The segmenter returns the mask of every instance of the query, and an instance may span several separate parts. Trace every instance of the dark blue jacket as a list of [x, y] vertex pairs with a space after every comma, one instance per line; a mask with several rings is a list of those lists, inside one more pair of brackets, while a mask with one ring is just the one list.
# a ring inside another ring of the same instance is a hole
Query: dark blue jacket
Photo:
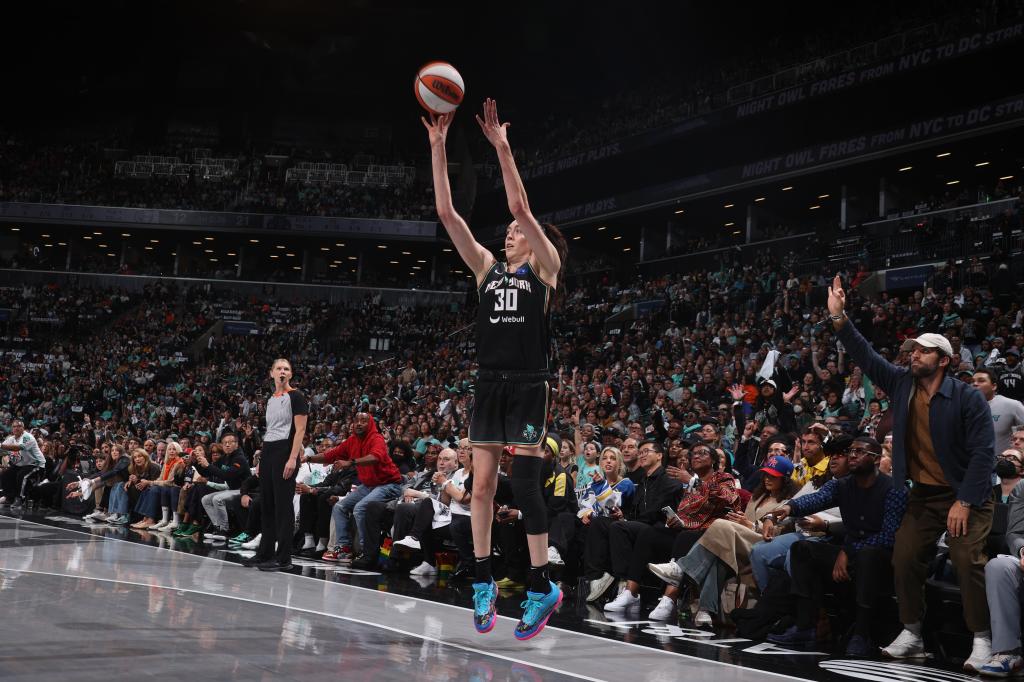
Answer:
[[[946, 479], [959, 499], [979, 507], [992, 499], [992, 476], [995, 464], [994, 433], [990, 409], [983, 395], [972, 386], [946, 376], [932, 399], [929, 412], [931, 437], [935, 453]], [[890, 408], [893, 412], [892, 475], [896, 482], [907, 478], [906, 430], [909, 407], [915, 384], [909, 369], [895, 366], [876, 353], [848, 319], [838, 332], [838, 336], [853, 359], [876, 385], [881, 386], [889, 396]]]

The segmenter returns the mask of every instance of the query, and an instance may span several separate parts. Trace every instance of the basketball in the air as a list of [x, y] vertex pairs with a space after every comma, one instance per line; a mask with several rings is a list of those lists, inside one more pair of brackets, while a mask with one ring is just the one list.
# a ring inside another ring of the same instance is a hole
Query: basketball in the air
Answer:
[[451, 64], [444, 62], [431, 62], [422, 67], [417, 74], [414, 86], [415, 94], [418, 101], [426, 110], [436, 114], [446, 114], [454, 111], [463, 100], [465, 89], [463, 79], [459, 73]]

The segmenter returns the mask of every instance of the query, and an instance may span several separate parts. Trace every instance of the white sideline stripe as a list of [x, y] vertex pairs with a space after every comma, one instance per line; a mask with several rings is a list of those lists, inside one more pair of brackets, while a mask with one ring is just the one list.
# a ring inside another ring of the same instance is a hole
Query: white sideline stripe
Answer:
[[[733, 670], [758, 673], [788, 680], [795, 680], [799, 682], [814, 682], [810, 679], [748, 666], [744, 666], [703, 657], [666, 650], [588, 633], [567, 630], [549, 624], [544, 629], [562, 632], [568, 635], [598, 640], [603, 643], [640, 649], [647, 653], [655, 652], [659, 654], [669, 655], [688, 660], [727, 667]], [[21, 523], [29, 523], [54, 530], [83, 534], [95, 540], [121, 541], [133, 546], [172, 552], [199, 560], [214, 560], [234, 566], [239, 569], [249, 570], [239, 564], [217, 557], [200, 556], [183, 552], [167, 547], [159, 547], [118, 538], [108, 537], [87, 532], [60, 527], [0, 514], [0, 517], [6, 517]], [[394, 596], [395, 593], [383, 593], [375, 589], [307, 576], [285, 573], [281, 575], [337, 585], [342, 588], [350, 588], [370, 592], [379, 596], [387, 594]], [[444, 603], [410, 595], [400, 594], [398, 596], [434, 606], [453, 608], [464, 612], [470, 609], [452, 604]], [[517, 619], [498, 614], [498, 618], [511, 622], [518, 623]]]
[[607, 681], [525, 660], [476, 648], [434, 637], [356, 618], [296, 606], [279, 604], [235, 595], [221, 594], [200, 589], [147, 583], [128, 580], [113, 579], [27, 569], [10, 569], [0, 566], [0, 570], [15, 573], [34, 574], [78, 580], [87, 580], [129, 585], [147, 588], [156, 588], [171, 591], [192, 593], [205, 596], [223, 598], [277, 608], [308, 613], [325, 617], [347, 621], [365, 626], [384, 630], [481, 655], [500, 659], [592, 682], [605, 682]]

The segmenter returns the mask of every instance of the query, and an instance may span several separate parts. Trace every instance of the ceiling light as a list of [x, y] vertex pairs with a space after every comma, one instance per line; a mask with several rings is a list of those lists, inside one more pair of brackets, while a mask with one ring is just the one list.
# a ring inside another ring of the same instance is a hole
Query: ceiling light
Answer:
[[899, 167], [899, 172], [905, 172], [910, 170], [914, 167], [910, 166], [905, 166], [900, 168]]
[[948, 181], [944, 184], [948, 185], [952, 185], [959, 184], [960, 181], [958, 180], [950, 180], [952, 181]]
[[124, 237], [129, 237], [131, 236], [130, 233], [121, 233], [121, 236]]
[[205, 249], [204, 252], [207, 253], [214, 253], [214, 250], [210, 249]]
[[10, 229], [14, 232], [19, 232], [20, 230], [20, 228], [14, 227]]
[[418, 270], [422, 269], [422, 266], [412, 266], [413, 271], [414, 270]]
[[102, 232], [94, 232], [91, 234], [98, 236], [102, 236]]
[[377, 248], [380, 249], [387, 249], [387, 246], [385, 245], [377, 245]]
[[786, 186], [781, 188], [781, 191], [789, 191], [793, 189], [793, 186]]
[[42, 234], [41, 237], [44, 238], [48, 238], [52, 235], [48, 234]]
[[685, 209], [679, 209], [673, 212], [676, 214], [683, 214], [685, 211]]
[[759, 197], [754, 199], [755, 202], [761, 202], [765, 201], [766, 197]]
[[286, 246], [282, 245], [276, 245], [275, 248], [278, 249], [282, 250], [286, 249]]
[[818, 195], [818, 199], [825, 199], [829, 198], [830, 195], [828, 194], [821, 194], [823, 195]]
[[597, 230], [600, 231], [606, 230], [608, 228], [605, 226], [600, 226], [602, 227], [598, 227]]
[[736, 235], [740, 235], [741, 233], [741, 231], [735, 231], [731, 234]]
[[343, 243], [336, 243], [335, 246], [338, 247], [343, 247], [346, 245]]
[[115, 254], [113, 253], [107, 253], [106, 255], [109, 257], [115, 257]]
[[417, 263], [425, 263], [428, 261], [424, 260], [417, 260]]
[[228, 251], [227, 256], [232, 257], [236, 256], [237, 254], [233, 252], [229, 252]]
[[571, 238], [574, 240], [580, 240], [581, 238], [582, 237], [578, 235]]
[[390, 263], [391, 264], [398, 264], [399, 262], [395, 260], [391, 260]]
[[728, 203], [723, 206], [723, 208], [727, 208], [726, 209], [734, 207], [734, 204], [732, 203]]
[[294, 253], [286, 253], [285, 255], [289, 257], [295, 257], [296, 254]]
[[359, 259], [355, 256], [350, 256], [346, 258], [349, 260], [355, 260]]
[[343, 262], [340, 260], [333, 260], [332, 263], [336, 264], [340, 264]]
[[320, 247], [320, 250], [323, 251], [329, 251], [329, 247]]
[[631, 251], [631, 247], [625, 247], [624, 249], [623, 247], [623, 252], [627, 252]]
[[209, 261], [212, 262], [218, 262], [218, 259], [216, 258], [210, 258]]
[[615, 236], [614, 238], [613, 236], [613, 240], [619, 240], [623, 237], [619, 236]]
[[735, 223], [733, 222], [728, 222], [723, 225], [726, 227], [731, 227], [735, 225]]
[[145, 245], [144, 250], [154, 250], [154, 247], [150, 246], [146, 246]]
[[98, 247], [101, 248], [106, 248], [109, 246], [106, 244], [99, 244]]
[[1002, 176], [998, 179], [1001, 180], [1009, 180], [1013, 179], [1014, 176], [1012, 175], [1005, 175], [1007, 176]]
[[44, 244], [44, 247], [51, 248], [49, 247], [53, 247], [53, 244], [51, 243], [46, 243], [48, 244]]
[[936, 158], [942, 158], [947, 157], [951, 155], [951, 152], [944, 152], [936, 155]]
[[295, 270], [300, 270], [303, 268], [300, 266], [293, 266], [292, 269]]
[[979, 162], [975, 164], [975, 167], [981, 167], [986, 166], [990, 164], [990, 162], [986, 161], [982, 161], [984, 162]]
[[[90, 236], [87, 235], [82, 238], [85, 240], [92, 240], [93, 238], [94, 237]], [[17, 228], [15, 228], [15, 231], [17, 231]]]
[[809, 207], [809, 210], [815, 210], [820, 208], [820, 205], [813, 205]]
[[67, 245], [66, 242], [58, 242], [58, 246], [65, 246]]
[[260, 240], [256, 239], [250, 239], [249, 242], [254, 244], [258, 244]]
[[279, 256], [275, 254], [271, 254], [270, 257], [270, 258], [274, 259], [278, 259], [279, 257]]
[[411, 255], [411, 252], [405, 251], [401, 251], [402, 255]]
[[452, 249], [450, 248], [442, 248], [443, 252], [452, 252]]
[[204, 243], [201, 241], [193, 241], [192, 244], [195, 245], [201, 245]]
[[335, 264], [332, 264], [328, 266], [331, 268], [336, 268], [339, 266]]
[[204, 236], [204, 240], [209, 241], [213, 241], [215, 237], [209, 236], [205, 237]]

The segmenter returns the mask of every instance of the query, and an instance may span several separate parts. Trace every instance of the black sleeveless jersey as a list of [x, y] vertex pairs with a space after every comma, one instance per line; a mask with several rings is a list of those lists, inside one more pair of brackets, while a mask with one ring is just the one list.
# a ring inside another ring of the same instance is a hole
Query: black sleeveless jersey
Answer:
[[482, 369], [500, 370], [539, 371], [548, 370], [550, 345], [548, 318], [549, 287], [542, 282], [528, 263], [521, 266], [514, 272], [507, 272], [505, 262], [496, 262], [490, 269], [478, 290], [480, 300], [476, 321], [478, 363]]

